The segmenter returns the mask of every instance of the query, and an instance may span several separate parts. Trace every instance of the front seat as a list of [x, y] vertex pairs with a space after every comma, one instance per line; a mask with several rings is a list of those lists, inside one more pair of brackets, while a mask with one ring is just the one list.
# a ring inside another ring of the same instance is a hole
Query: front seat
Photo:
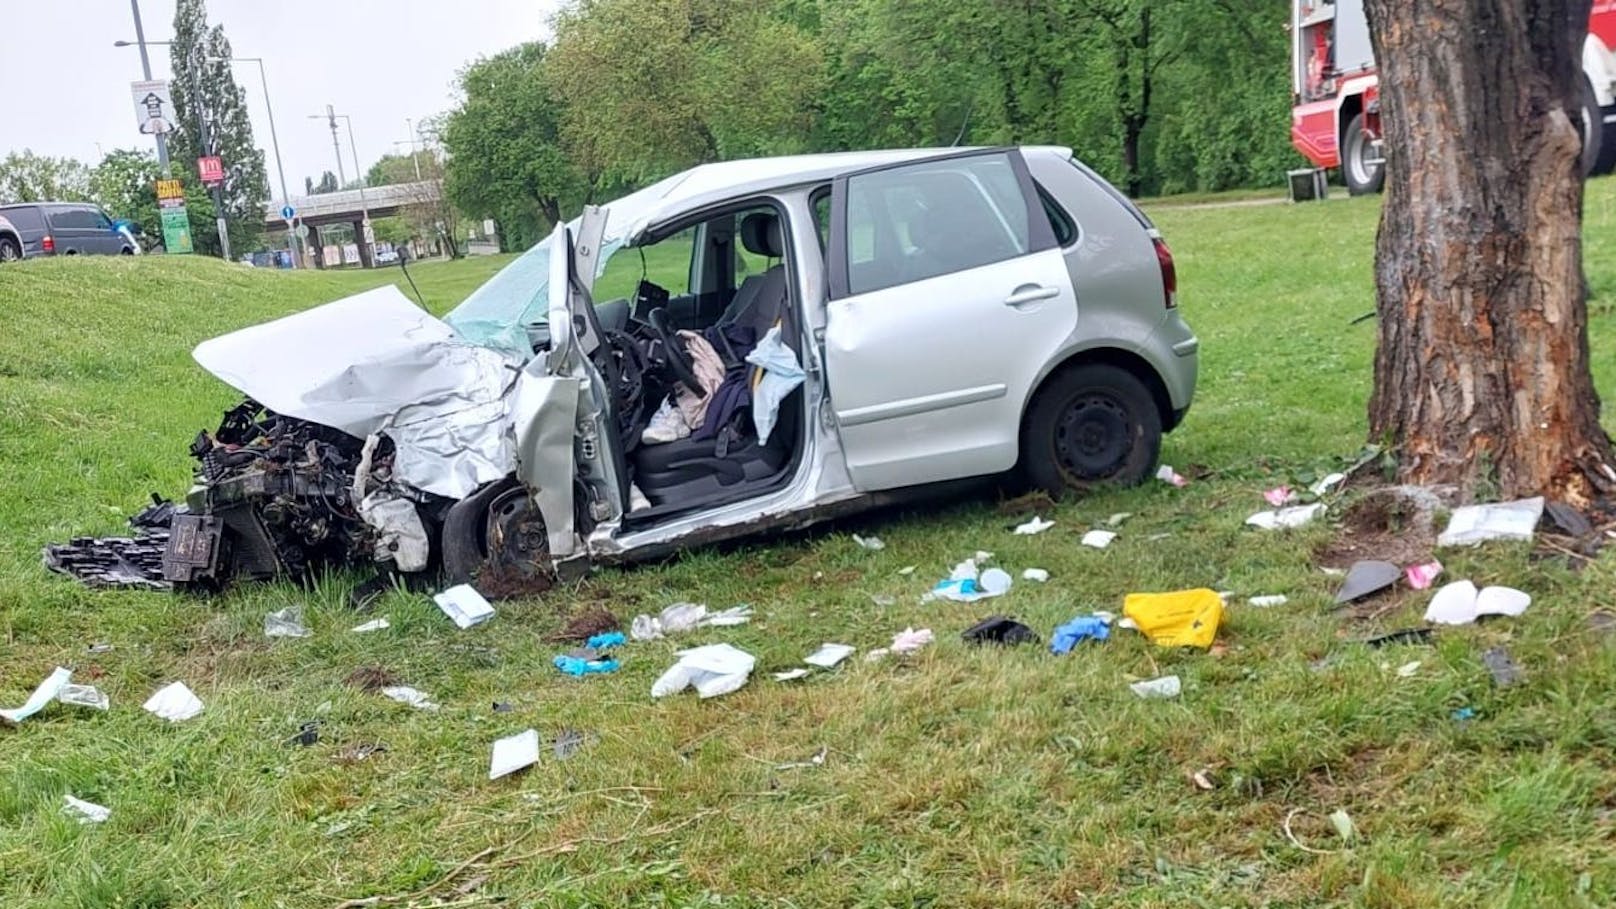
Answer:
[[[746, 277], [717, 322], [717, 326], [738, 325], [752, 328], [759, 338], [780, 319], [786, 307], [787, 283], [783, 261], [778, 261], [762, 274]], [[740, 227], [741, 242], [748, 252], [774, 260], [781, 260], [783, 256], [783, 236], [778, 216], [771, 212], [753, 212], [743, 218]]]

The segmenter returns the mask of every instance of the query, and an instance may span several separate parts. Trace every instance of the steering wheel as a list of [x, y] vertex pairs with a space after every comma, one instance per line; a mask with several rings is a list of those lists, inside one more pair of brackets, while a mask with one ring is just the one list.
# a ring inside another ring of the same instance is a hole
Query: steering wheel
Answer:
[[658, 307], [648, 314], [647, 318], [652, 331], [663, 347], [667, 364], [677, 380], [698, 396], [706, 393], [696, 374], [693, 360], [688, 353], [683, 342], [669, 326], [666, 309]]

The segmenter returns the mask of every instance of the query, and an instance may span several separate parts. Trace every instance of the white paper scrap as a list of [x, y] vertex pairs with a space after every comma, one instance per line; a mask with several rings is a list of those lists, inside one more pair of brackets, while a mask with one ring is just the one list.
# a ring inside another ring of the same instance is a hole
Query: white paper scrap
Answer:
[[1284, 595], [1261, 595], [1248, 598], [1248, 604], [1254, 607], [1265, 608], [1280, 606], [1285, 605], [1288, 601], [1288, 597]]
[[434, 601], [445, 614], [461, 629], [466, 629], [494, 617], [495, 611], [485, 598], [469, 584], [462, 584], [450, 588], [433, 596]]
[[355, 633], [366, 633], [375, 631], [388, 629], [390, 626], [389, 618], [383, 617], [360, 624], [350, 630]]
[[391, 686], [380, 689], [383, 695], [394, 700], [422, 710], [435, 711], [439, 709], [439, 705], [431, 701], [426, 693], [409, 686]]
[[1117, 536], [1115, 532], [1100, 530], [1091, 530], [1082, 537], [1081, 544], [1092, 548], [1101, 549], [1107, 548]]
[[885, 543], [878, 537], [873, 536], [865, 537], [853, 533], [852, 537], [853, 541], [862, 548], [873, 551], [879, 551], [885, 549]]
[[15, 724], [36, 713], [58, 696], [61, 691], [68, 683], [72, 674], [71, 670], [58, 666], [45, 680], [40, 683], [21, 707], [13, 709], [0, 709], [0, 718]]
[[1047, 582], [1051, 576], [1048, 570], [1040, 568], [1028, 568], [1023, 571], [1022, 575], [1023, 579], [1039, 583]]
[[72, 795], [64, 794], [63, 812], [70, 817], [76, 818], [80, 824], [101, 823], [106, 821], [111, 816], [109, 808], [76, 798]]
[[94, 686], [69, 684], [64, 686], [57, 697], [62, 703], [88, 707], [105, 711], [110, 709], [110, 701], [107, 695]]
[[187, 720], [201, 713], [204, 707], [203, 703], [183, 682], [174, 682], [153, 694], [143, 706], [145, 710], [172, 723]]
[[1491, 540], [1531, 540], [1544, 508], [1545, 501], [1542, 496], [1508, 502], [1466, 506], [1453, 510], [1447, 529], [1437, 538], [1438, 547], [1474, 545]]
[[536, 730], [530, 728], [518, 734], [496, 740], [493, 745], [489, 775], [490, 780], [496, 779], [533, 765], [539, 761], [539, 737]]
[[1151, 680], [1132, 683], [1129, 688], [1139, 697], [1148, 699], [1153, 698], [1172, 698], [1178, 696], [1181, 691], [1181, 682], [1178, 676], [1173, 675], [1163, 677]]
[[1046, 520], [1035, 515], [1028, 521], [1014, 528], [1014, 535], [1034, 535], [1042, 532], [1054, 526], [1055, 522], [1051, 520]]
[[833, 643], [824, 643], [817, 651], [804, 658], [804, 663], [822, 668], [829, 669], [834, 667], [855, 652], [856, 648], [849, 645]]
[[303, 625], [303, 609], [298, 606], [289, 606], [279, 610], [266, 614], [264, 621], [264, 632], [267, 637], [281, 637], [298, 638], [309, 637], [312, 633]]
[[777, 681], [789, 681], [799, 679], [807, 676], [811, 673], [808, 669], [800, 668], [794, 668], [794, 669], [773, 673], [772, 678]]
[[1322, 502], [1307, 505], [1286, 507], [1275, 510], [1260, 512], [1251, 516], [1246, 520], [1246, 524], [1268, 530], [1297, 528], [1308, 524], [1325, 511], [1326, 507]]

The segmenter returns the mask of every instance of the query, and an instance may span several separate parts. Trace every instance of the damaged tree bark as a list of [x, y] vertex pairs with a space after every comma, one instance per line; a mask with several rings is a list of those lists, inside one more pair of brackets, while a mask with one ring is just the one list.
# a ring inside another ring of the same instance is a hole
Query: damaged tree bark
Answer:
[[1470, 494], [1482, 488], [1505, 497], [1547, 493], [1581, 505], [1616, 488], [1611, 445], [1598, 423], [1599, 403], [1590, 375], [1580, 236], [1582, 193], [1577, 119], [1581, 48], [1592, 0], [1365, 0], [1380, 77], [1380, 115], [1389, 161], [1376, 256], [1379, 335], [1369, 420], [1372, 436], [1397, 446], [1400, 480], [1412, 483], [1454, 483]]

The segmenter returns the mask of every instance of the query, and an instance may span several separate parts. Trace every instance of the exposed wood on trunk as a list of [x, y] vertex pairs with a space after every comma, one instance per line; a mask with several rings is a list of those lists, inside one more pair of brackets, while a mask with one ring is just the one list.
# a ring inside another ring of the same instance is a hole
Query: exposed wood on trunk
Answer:
[[1590, 375], [1580, 236], [1582, 193], [1576, 111], [1580, 53], [1591, 0], [1366, 0], [1380, 76], [1381, 119], [1389, 160], [1376, 257], [1379, 338], [1369, 419], [1372, 437], [1397, 445], [1403, 482], [1458, 484], [1463, 490], [1512, 496], [1546, 493], [1581, 502], [1616, 488], [1610, 444], [1598, 422], [1599, 404]]

